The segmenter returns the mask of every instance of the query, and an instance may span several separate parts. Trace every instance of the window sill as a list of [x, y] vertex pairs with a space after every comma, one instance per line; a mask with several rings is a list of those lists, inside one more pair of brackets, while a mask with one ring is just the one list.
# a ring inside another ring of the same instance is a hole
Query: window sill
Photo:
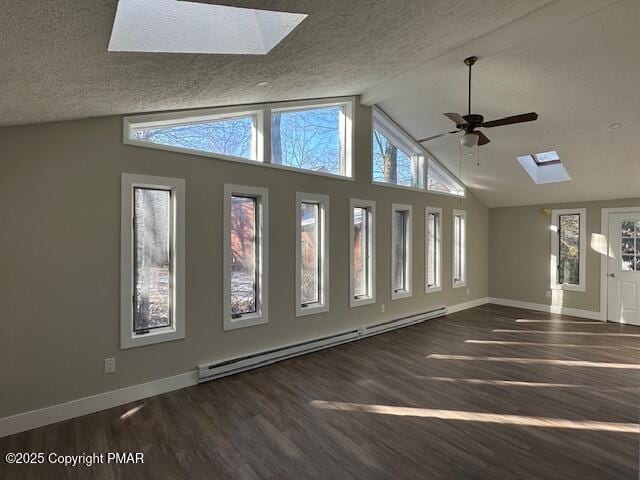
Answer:
[[452, 286], [454, 289], [457, 288], [462, 288], [467, 286], [466, 282], [454, 282]]
[[569, 285], [564, 284], [560, 285], [552, 285], [551, 288], [553, 290], [574, 291], [577, 292], [586, 292], [586, 288], [585, 285]]
[[223, 330], [225, 331], [238, 329], [248, 327], [264, 324], [268, 323], [268, 319], [266, 315], [261, 314], [261, 315], [254, 314], [252, 315], [248, 315], [237, 318], [232, 318], [228, 315], [225, 316]]
[[407, 298], [412, 296], [412, 292], [410, 291], [402, 291], [398, 292], [392, 292], [391, 297], [392, 300]]
[[163, 328], [151, 331], [149, 333], [138, 335], [133, 335], [121, 338], [121, 349], [125, 349], [160, 343], [171, 341], [185, 339], [185, 331], [179, 332], [173, 327], [169, 327], [167, 328]]
[[384, 182], [372, 181], [372, 186], [377, 186], [393, 188], [424, 193], [439, 195], [447, 196], [455, 198], [465, 198], [466, 193], [459, 195], [422, 188], [409, 186], [399, 185]]
[[304, 307], [298, 306], [296, 309], [296, 317], [298, 317], [316, 314], [328, 312], [329, 310], [329, 305], [319, 304], [321, 305]]
[[425, 289], [425, 293], [434, 293], [443, 291], [441, 286], [435, 286], [433, 287], [426, 287]]
[[352, 308], [365, 305], [374, 304], [375, 302], [375, 298], [373, 297], [364, 297], [366, 298], [362, 298], [358, 299], [352, 298], [350, 302], [350, 307]]

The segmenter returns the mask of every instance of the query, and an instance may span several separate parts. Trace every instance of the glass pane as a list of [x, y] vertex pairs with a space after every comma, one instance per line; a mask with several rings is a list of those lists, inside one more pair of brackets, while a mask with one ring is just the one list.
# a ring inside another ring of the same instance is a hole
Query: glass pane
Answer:
[[368, 209], [357, 207], [353, 209], [354, 235], [353, 257], [354, 265], [354, 296], [358, 297], [369, 296], [368, 287], [369, 268], [368, 259], [369, 254], [368, 249]]
[[437, 230], [437, 215], [434, 213], [429, 213], [427, 217], [427, 253], [426, 251], [427, 259], [427, 286], [431, 287], [437, 285], [437, 262], [436, 241], [438, 233]]
[[632, 237], [636, 236], [636, 223], [633, 221], [623, 221], [622, 224], [621, 228], [622, 236], [625, 237]]
[[256, 141], [253, 134], [255, 118], [251, 116], [228, 119], [214, 120], [196, 124], [179, 125], [136, 130], [134, 134], [134, 139], [158, 144], [221, 154], [254, 160], [256, 159]]
[[633, 238], [622, 238], [622, 253], [625, 254], [633, 254], [637, 252], [636, 247], [636, 241], [640, 242], [640, 241]]
[[383, 134], [378, 130], [374, 128], [373, 139], [373, 180], [377, 182], [389, 183], [399, 185], [413, 187], [417, 187], [417, 180], [414, 174], [413, 160], [411, 156], [396, 146]]
[[462, 246], [461, 235], [461, 228], [462, 220], [460, 216], [454, 216], [454, 253], [453, 251], [454, 258], [453, 275], [455, 281], [461, 281], [462, 277], [461, 265], [461, 250]]
[[320, 277], [321, 273], [320, 262], [320, 240], [319, 236], [320, 226], [320, 205], [313, 203], [307, 203], [303, 202], [301, 205], [301, 273], [301, 304], [310, 304], [320, 302]]
[[394, 220], [396, 232], [395, 243], [393, 247], [395, 250], [395, 265], [394, 290], [397, 292], [407, 290], [406, 277], [406, 269], [407, 253], [406, 249], [407, 245], [407, 211], [396, 211]]
[[237, 315], [253, 313], [257, 312], [257, 211], [257, 199], [253, 197], [231, 196], [231, 203], [231, 311], [232, 315]]
[[559, 242], [560, 246], [558, 271], [560, 284], [579, 285], [580, 250], [580, 214], [559, 215]]
[[427, 189], [432, 191], [451, 194], [459, 196], [464, 196], [464, 188], [460, 182], [444, 168], [436, 163], [435, 161], [429, 158], [428, 162], [427, 181]]
[[171, 235], [171, 191], [142, 188], [134, 188], [134, 331], [138, 332], [156, 328], [166, 327], [171, 325]]
[[637, 258], [632, 255], [623, 255], [622, 257], [622, 261], [621, 270], [624, 271], [633, 271], [635, 268], [636, 259]]
[[342, 150], [340, 134], [340, 118], [342, 114], [342, 106], [334, 106], [314, 109], [285, 111], [272, 113], [272, 163], [309, 170], [342, 175]]

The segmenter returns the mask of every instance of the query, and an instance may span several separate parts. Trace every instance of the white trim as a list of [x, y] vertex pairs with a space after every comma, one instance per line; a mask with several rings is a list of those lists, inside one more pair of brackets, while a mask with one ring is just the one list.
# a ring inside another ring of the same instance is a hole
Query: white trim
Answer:
[[[425, 293], [432, 293], [442, 291], [442, 254], [443, 232], [442, 226], [443, 224], [442, 218], [443, 212], [442, 208], [426, 206], [425, 209], [425, 241], [424, 245], [425, 249]], [[435, 273], [436, 283], [431, 287], [427, 284], [428, 274], [430, 266], [428, 263], [428, 217], [431, 213], [436, 214], [436, 233], [434, 241], [435, 241], [436, 271]]]
[[[349, 209], [349, 233], [350, 276], [349, 289], [350, 307], [354, 307], [376, 303], [376, 202], [374, 201], [351, 198]], [[364, 208], [368, 213], [368, 220], [367, 224], [369, 231], [367, 232], [368, 244], [368, 256], [367, 260], [368, 264], [368, 279], [367, 277], [369, 296], [356, 299], [354, 295], [354, 231], [353, 216], [354, 208]]]
[[[374, 105], [371, 110], [371, 119], [372, 123], [371, 138], [372, 153], [371, 158], [371, 184], [375, 186], [382, 186], [420, 192], [462, 198], [466, 197], [466, 187], [422, 145], [418, 142], [378, 106]], [[375, 130], [379, 130], [388, 140], [410, 157], [413, 163], [412, 168], [412, 182], [416, 184], [412, 186], [401, 185], [373, 180], [373, 174], [375, 143]], [[452, 182], [458, 184], [463, 194], [459, 195], [428, 189], [429, 170], [432, 166], [436, 173], [441, 179], [442, 183]]]
[[192, 370], [181, 374], [105, 392], [17, 414], [0, 419], [0, 438], [6, 436], [104, 410], [176, 390], [192, 386], [197, 384], [197, 370]]
[[[229, 330], [253, 326], [268, 323], [268, 306], [269, 292], [268, 288], [269, 268], [269, 232], [268, 228], [269, 222], [269, 196], [268, 189], [258, 187], [224, 184], [223, 241], [223, 330]], [[231, 270], [232, 266], [231, 243], [231, 196], [239, 194], [255, 198], [257, 203], [258, 231], [257, 258], [257, 283], [256, 314], [243, 315], [239, 318], [232, 318], [231, 311]]]
[[[464, 210], [452, 210], [452, 225], [451, 229], [452, 233], [452, 249], [451, 253], [452, 269], [452, 288], [459, 288], [467, 286], [467, 248], [468, 244], [467, 237], [468, 239], [467, 224], [467, 212]], [[455, 276], [455, 254], [456, 246], [455, 223], [455, 218], [458, 216], [462, 218], [461, 227], [461, 254], [462, 258], [460, 259], [461, 265], [461, 277], [460, 281], [456, 281]]]
[[[185, 338], [185, 197], [186, 183], [184, 179], [122, 173], [121, 178], [121, 264], [120, 319], [120, 348], [124, 349]], [[159, 188], [170, 191], [172, 195], [172, 227], [173, 244], [171, 250], [173, 272], [172, 281], [173, 287], [172, 296], [172, 325], [166, 328], [153, 330], [146, 334], [133, 335], [133, 310], [132, 306], [134, 257], [133, 252], [133, 187]]]
[[[576, 208], [574, 209], [552, 209], [551, 218], [550, 232], [551, 238], [550, 269], [550, 288], [556, 290], [566, 290], [580, 292], [586, 292], [586, 258], [588, 253], [586, 240], [587, 220], [586, 208]], [[561, 284], [557, 284], [558, 266], [557, 252], [559, 251], [559, 239], [558, 235], [559, 221], [559, 216], [564, 215], [570, 215], [573, 214], [578, 214], [580, 219], [579, 227], [580, 231], [579, 248], [579, 285]]]
[[[412, 205], [392, 203], [391, 212], [391, 300], [406, 298], [412, 296], [412, 247], [413, 243], [412, 212]], [[397, 235], [395, 219], [396, 212], [408, 212], [408, 217], [406, 220], [406, 227], [405, 250], [406, 254], [405, 265], [405, 275], [406, 289], [402, 291], [396, 291], [394, 287], [396, 274], [395, 267], [396, 262], [395, 245]]]
[[[295, 278], [296, 300], [296, 317], [326, 312], [329, 311], [330, 288], [329, 263], [329, 239], [330, 203], [329, 196], [320, 194], [296, 192], [296, 265]], [[319, 235], [320, 243], [321, 266], [320, 285], [320, 301], [316, 304], [303, 307], [301, 300], [301, 268], [302, 264], [301, 259], [301, 206], [302, 202], [315, 203], [319, 205], [320, 225]]]
[[452, 314], [457, 312], [484, 305], [490, 303], [490, 299], [487, 297], [483, 297], [468, 301], [458, 304], [447, 307], [447, 314]]
[[[193, 386], [198, 384], [198, 370], [192, 370], [173, 376], [155, 380], [145, 383], [128, 386], [123, 388], [104, 392], [70, 401], [20, 413], [0, 419], [0, 438], [33, 429], [104, 410], [173, 391]], [[447, 307], [446, 313], [450, 314], [487, 303], [487, 298], [478, 299]], [[420, 315], [417, 313], [409, 316]], [[325, 348], [333, 347], [329, 345]]]
[[[600, 274], [600, 320], [604, 321], [608, 321], [608, 283], [607, 279], [608, 267], [608, 255], [604, 255], [600, 254], [601, 263]], [[635, 207], [611, 207], [601, 208], [601, 228], [600, 232], [605, 241], [607, 252], [609, 252], [609, 241], [608, 237], [609, 233], [609, 215], [617, 213], [640, 213], [640, 206]]]
[[595, 320], [600, 320], [600, 313], [596, 311], [585, 310], [566, 307], [553, 305], [540, 304], [515, 300], [490, 297], [488, 303], [524, 309], [539, 311], [549, 313], [559, 314], [583, 318]]
[[[184, 110], [123, 117], [123, 143], [128, 145], [200, 156], [221, 160], [242, 163], [246, 165], [266, 167], [313, 175], [318, 175], [341, 180], [354, 181], [354, 173], [355, 97], [350, 96], [272, 103], [246, 105], [193, 110]], [[271, 163], [271, 111], [302, 110], [308, 108], [320, 108], [330, 106], [343, 106], [340, 121], [340, 137], [343, 174], [324, 172]], [[189, 124], [250, 115], [256, 117], [254, 134], [255, 138], [256, 159], [250, 159], [186, 148], [152, 143], [135, 139], [132, 132], [136, 129], [170, 125]]]

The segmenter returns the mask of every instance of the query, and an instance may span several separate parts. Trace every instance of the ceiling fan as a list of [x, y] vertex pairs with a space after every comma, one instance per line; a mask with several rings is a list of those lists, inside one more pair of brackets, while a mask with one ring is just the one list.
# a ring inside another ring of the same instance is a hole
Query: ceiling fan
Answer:
[[429, 137], [417, 141], [421, 143], [425, 142], [448, 135], [464, 131], [465, 133], [461, 138], [461, 144], [466, 147], [482, 146], [490, 142], [489, 138], [482, 132], [477, 130], [479, 128], [489, 128], [526, 122], [535, 121], [538, 117], [537, 113], [533, 112], [503, 118], [485, 122], [482, 115], [471, 113], [471, 71], [478, 57], [472, 56], [465, 59], [464, 62], [469, 68], [468, 110], [468, 114], [463, 116], [457, 113], [445, 113], [443, 114], [455, 123], [457, 130], [452, 131]]

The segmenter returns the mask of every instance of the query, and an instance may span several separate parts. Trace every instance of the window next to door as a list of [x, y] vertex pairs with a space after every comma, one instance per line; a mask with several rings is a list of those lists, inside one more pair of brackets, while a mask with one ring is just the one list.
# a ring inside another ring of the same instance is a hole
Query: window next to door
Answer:
[[582, 292], [586, 291], [586, 209], [565, 209], [561, 210], [552, 210], [551, 225], [551, 249], [550, 266], [551, 288], [578, 291]]

